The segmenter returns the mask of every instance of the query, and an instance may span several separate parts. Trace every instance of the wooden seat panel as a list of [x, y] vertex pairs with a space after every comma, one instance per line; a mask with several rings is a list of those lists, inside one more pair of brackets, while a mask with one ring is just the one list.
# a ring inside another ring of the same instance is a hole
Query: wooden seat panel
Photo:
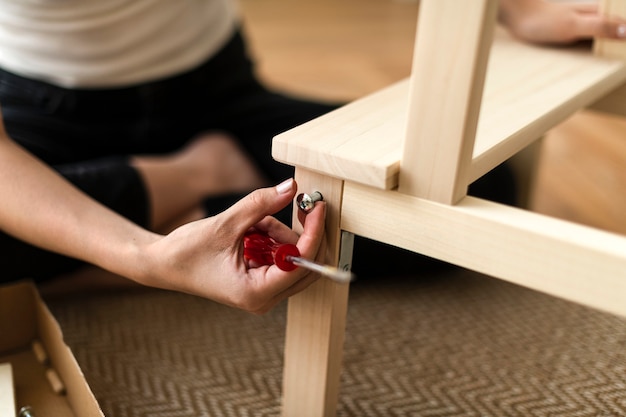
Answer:
[[[512, 39], [504, 30], [498, 28], [492, 48], [475, 142], [470, 178], [475, 180], [535, 140], [579, 109], [590, 105], [626, 82], [626, 64], [620, 60], [605, 59], [592, 55], [591, 49], [582, 47], [561, 49], [547, 48], [525, 44]], [[397, 188], [403, 142], [407, 121], [409, 83], [407, 79], [351, 103], [333, 112], [277, 136], [273, 144], [273, 157], [281, 162], [382, 189]]]

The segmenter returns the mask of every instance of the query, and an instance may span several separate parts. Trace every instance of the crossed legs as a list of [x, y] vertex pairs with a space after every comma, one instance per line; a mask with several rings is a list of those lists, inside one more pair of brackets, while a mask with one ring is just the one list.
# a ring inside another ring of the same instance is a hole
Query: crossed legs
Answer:
[[263, 175], [239, 147], [228, 135], [221, 133], [206, 133], [191, 141], [189, 145], [177, 152], [162, 156], [136, 156], [131, 159], [131, 165], [135, 167], [144, 181], [150, 202], [151, 212], [151, 228], [156, 231], [167, 232], [186, 222], [198, 219], [205, 216], [202, 203], [205, 199], [224, 195], [245, 193], [269, 184]]

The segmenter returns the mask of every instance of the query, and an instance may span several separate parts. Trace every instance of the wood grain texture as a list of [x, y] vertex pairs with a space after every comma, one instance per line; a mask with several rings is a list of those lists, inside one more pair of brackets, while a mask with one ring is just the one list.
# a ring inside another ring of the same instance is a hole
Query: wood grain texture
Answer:
[[[490, 58], [469, 177], [472, 182], [571, 116], [579, 109], [593, 103], [626, 80], [626, 66], [622, 61], [598, 59], [592, 55], [589, 49], [573, 48], [546, 48], [518, 43], [500, 29]], [[374, 93], [325, 116], [277, 136], [274, 141], [273, 155], [278, 160], [360, 183], [390, 190], [397, 186], [405, 127], [407, 122], [407, 106], [409, 82], [402, 81], [378, 92]]]
[[[282, 415], [286, 417], [297, 416], [307, 417], [335, 415], [338, 402], [340, 375], [342, 363], [349, 285], [336, 283], [328, 279], [321, 278], [305, 290], [289, 299], [287, 315], [287, 327], [285, 339], [285, 359], [283, 379], [283, 402]], [[327, 203], [326, 241], [327, 263], [337, 266], [340, 242], [339, 220], [344, 182], [297, 168], [295, 177], [302, 192], [320, 191]]]
[[347, 182], [345, 186], [341, 229], [398, 246], [533, 289], [626, 317], [626, 237], [519, 209], [469, 197], [464, 198], [459, 204], [451, 206], [409, 196], [393, 191], [386, 191]]
[[497, 5], [497, 0], [460, 2], [453, 0], [421, 0], [409, 92], [405, 133], [403, 140], [398, 186], [400, 192], [449, 204], [453, 204], [466, 195], [469, 179], [469, 175], [488, 59], [491, 48]]

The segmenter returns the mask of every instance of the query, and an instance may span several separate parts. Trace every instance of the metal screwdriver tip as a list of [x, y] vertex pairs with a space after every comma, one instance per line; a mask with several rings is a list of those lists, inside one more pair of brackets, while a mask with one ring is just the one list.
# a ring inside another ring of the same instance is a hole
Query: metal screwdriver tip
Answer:
[[287, 261], [299, 266], [318, 273], [338, 283], [342, 283], [343, 284], [351, 282], [354, 278], [354, 274], [349, 271], [342, 270], [336, 267], [328, 265], [323, 265], [300, 257], [290, 256], [286, 256]]

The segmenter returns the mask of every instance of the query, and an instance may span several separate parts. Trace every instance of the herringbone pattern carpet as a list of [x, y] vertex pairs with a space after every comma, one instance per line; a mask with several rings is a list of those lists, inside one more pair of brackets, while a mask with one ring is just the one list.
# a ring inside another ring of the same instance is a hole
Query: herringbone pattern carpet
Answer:
[[[356, 282], [351, 290], [339, 416], [568, 416], [573, 417], [626, 416], [626, 320], [565, 302], [470, 272], [455, 270], [424, 278], [403, 278]], [[262, 317], [230, 309], [205, 300], [179, 294], [153, 290], [134, 291], [56, 298], [47, 300], [107, 417], [260, 416], [279, 416], [285, 305]]]

